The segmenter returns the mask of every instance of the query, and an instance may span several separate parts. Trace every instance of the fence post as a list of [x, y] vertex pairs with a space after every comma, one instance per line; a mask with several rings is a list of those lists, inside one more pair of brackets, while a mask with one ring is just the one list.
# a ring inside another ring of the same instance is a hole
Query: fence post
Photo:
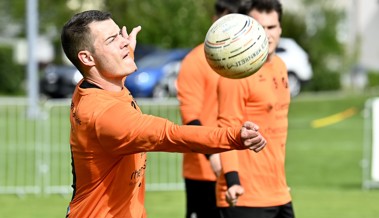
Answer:
[[379, 188], [379, 98], [373, 98], [367, 100], [365, 104], [364, 115], [365, 116], [364, 123], [364, 140], [363, 159], [362, 163], [363, 173], [363, 188], [366, 189], [375, 188]]

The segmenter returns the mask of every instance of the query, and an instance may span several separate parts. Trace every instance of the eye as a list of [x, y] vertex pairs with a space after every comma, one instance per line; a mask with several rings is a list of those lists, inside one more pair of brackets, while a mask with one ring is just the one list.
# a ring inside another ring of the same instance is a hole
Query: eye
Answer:
[[115, 37], [111, 37], [106, 40], [106, 44], [108, 44], [112, 43], [115, 39]]
[[115, 41], [115, 39], [121, 34], [119, 33], [114, 35], [109, 37], [106, 41], [107, 44], [109, 44], [114, 41]]
[[268, 26], [268, 29], [274, 29], [278, 26], [275, 25], [271, 25], [273, 26]]

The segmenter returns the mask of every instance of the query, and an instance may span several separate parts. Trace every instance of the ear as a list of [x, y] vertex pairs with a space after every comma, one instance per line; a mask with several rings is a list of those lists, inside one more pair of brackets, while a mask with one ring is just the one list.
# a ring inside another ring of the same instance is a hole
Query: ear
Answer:
[[212, 17], [212, 24], [214, 22], [219, 18], [221, 17], [214, 15]]
[[78, 54], [78, 57], [80, 61], [81, 61], [83, 65], [88, 66], [94, 66], [95, 64], [94, 59], [90, 52], [85, 50], [84, 51], [80, 51]]

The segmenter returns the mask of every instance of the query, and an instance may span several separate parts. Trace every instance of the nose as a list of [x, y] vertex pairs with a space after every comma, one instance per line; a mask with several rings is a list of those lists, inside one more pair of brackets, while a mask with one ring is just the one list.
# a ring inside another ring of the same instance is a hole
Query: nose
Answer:
[[130, 43], [129, 39], [126, 38], [122, 36], [120, 36], [121, 40], [120, 47], [122, 48], [127, 47]]

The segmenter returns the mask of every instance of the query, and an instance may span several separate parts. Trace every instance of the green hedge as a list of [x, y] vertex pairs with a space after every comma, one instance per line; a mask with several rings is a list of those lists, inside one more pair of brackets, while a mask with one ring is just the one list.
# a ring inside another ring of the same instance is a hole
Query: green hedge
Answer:
[[329, 71], [325, 69], [317, 69], [317, 67], [315, 71], [314, 69], [314, 74], [312, 80], [303, 87], [303, 91], [310, 91], [310, 92], [314, 91], [318, 92], [319, 91], [325, 91], [340, 90], [341, 86], [340, 79], [340, 73], [336, 72]]
[[0, 46], [0, 94], [5, 95], [15, 95], [22, 94], [24, 90], [23, 91], [22, 83], [25, 79], [24, 67], [13, 62], [13, 48], [10, 46]]
[[377, 71], [368, 71], [368, 87], [379, 87], [379, 72]]

